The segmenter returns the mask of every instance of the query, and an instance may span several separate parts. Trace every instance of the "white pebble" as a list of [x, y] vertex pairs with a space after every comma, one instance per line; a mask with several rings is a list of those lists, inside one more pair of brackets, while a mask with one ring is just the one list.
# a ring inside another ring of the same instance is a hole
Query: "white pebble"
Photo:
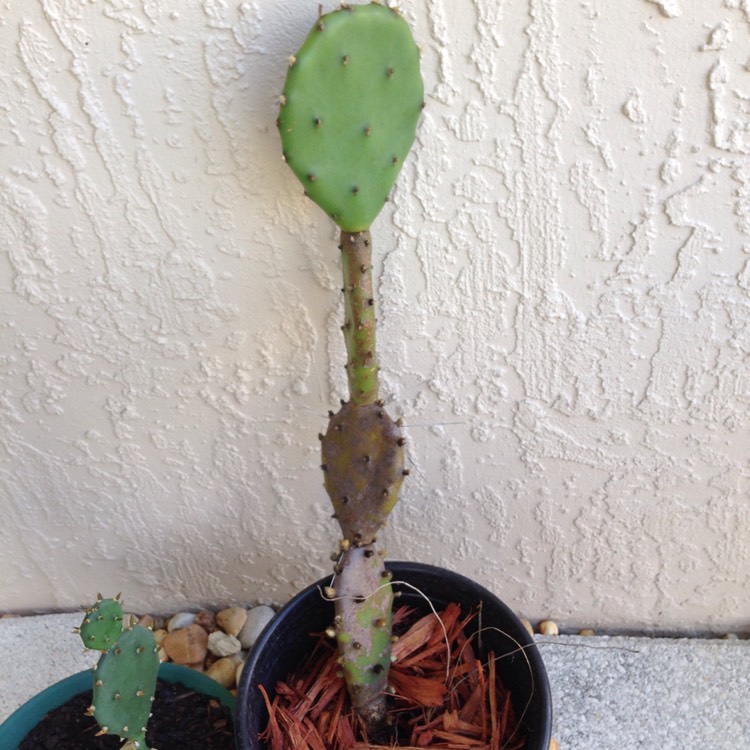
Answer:
[[251, 648], [265, 627], [275, 615], [275, 611], [270, 606], [264, 605], [260, 605], [248, 610], [248, 614], [247, 619], [239, 634], [239, 640], [243, 649], [247, 649]]
[[187, 627], [195, 622], [196, 613], [184, 612], [179, 612], [172, 616], [166, 626], [167, 631], [171, 633], [175, 630]]
[[241, 650], [241, 643], [236, 637], [218, 630], [208, 635], [208, 650], [216, 656], [225, 657], [235, 654]]
[[529, 635], [533, 636], [534, 634], [533, 626], [529, 620], [524, 618], [520, 618], [520, 620], [522, 624], [529, 634]]

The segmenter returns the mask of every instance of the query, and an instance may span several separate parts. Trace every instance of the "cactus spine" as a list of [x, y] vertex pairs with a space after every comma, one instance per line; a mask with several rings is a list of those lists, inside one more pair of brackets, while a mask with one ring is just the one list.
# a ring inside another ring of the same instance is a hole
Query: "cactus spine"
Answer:
[[278, 119], [284, 157], [305, 188], [305, 192], [340, 226], [345, 318], [342, 328], [346, 345], [349, 398], [330, 419], [326, 434], [321, 436], [324, 483], [343, 534], [336, 557], [336, 580], [331, 594], [337, 608], [334, 629], [340, 653], [340, 661], [354, 707], [364, 719], [371, 739], [387, 734], [386, 703], [390, 657], [393, 594], [383, 564], [384, 554], [376, 548], [376, 536], [396, 502], [404, 474], [404, 441], [399, 424], [390, 419], [379, 399], [378, 368], [375, 344], [376, 317], [373, 291], [370, 226], [383, 206], [413, 142], [424, 94], [419, 65], [419, 52], [407, 23], [395, 9], [373, 2], [367, 5], [346, 6], [320, 17], [296, 55], [291, 58]]
[[97, 720], [101, 728], [99, 734], [116, 734], [124, 740], [123, 750], [147, 749], [146, 728], [153, 700], [159, 666], [158, 652], [152, 631], [136, 624], [124, 626], [121, 600], [119, 594], [113, 599], [104, 599], [98, 595], [96, 604], [88, 610], [78, 631], [85, 646], [103, 652], [94, 670], [93, 700], [87, 712]]

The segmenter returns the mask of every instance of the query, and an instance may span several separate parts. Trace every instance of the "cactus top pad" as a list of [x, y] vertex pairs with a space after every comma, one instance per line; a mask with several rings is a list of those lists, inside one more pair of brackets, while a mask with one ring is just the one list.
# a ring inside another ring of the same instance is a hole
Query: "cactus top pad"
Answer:
[[424, 90], [419, 67], [419, 52], [407, 23], [396, 10], [373, 2], [368, 5], [346, 6], [320, 17], [295, 57], [290, 61], [278, 123], [285, 159], [305, 187], [306, 192], [344, 231], [357, 232], [368, 229], [382, 208], [413, 142], [423, 101]]

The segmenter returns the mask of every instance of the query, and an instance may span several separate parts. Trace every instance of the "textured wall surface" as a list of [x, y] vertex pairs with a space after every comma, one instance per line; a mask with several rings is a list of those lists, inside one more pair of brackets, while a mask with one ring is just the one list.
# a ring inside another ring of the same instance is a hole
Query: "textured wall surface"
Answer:
[[[742, 629], [750, 627], [750, 2], [744, 0], [405, 0], [403, 9], [422, 45], [427, 102], [417, 142], [387, 208], [375, 224], [381, 361], [391, 412], [406, 419], [412, 472], [384, 539], [392, 556], [442, 564], [478, 578], [528, 617], [552, 616], [563, 624], [618, 628]], [[336, 235], [281, 161], [274, 121], [286, 64], [318, 14], [318, 0], [25, 0], [0, 2], [0, 410], [0, 611], [75, 607], [98, 591], [124, 591], [132, 607], [164, 611], [182, 602], [281, 601], [325, 572], [336, 535], [321, 482], [317, 435], [345, 388]]]

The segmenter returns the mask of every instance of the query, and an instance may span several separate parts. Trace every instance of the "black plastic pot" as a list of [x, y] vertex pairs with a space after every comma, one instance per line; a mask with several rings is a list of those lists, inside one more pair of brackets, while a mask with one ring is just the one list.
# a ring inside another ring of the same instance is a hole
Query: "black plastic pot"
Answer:
[[[471, 579], [438, 567], [408, 562], [393, 562], [386, 565], [393, 573], [394, 590], [401, 591], [400, 603], [406, 603], [424, 613], [430, 611], [423, 597], [407, 586], [399, 585], [400, 580], [421, 590], [439, 611], [455, 601], [467, 614], [482, 601], [482, 643], [485, 651], [494, 651], [497, 657], [497, 672], [505, 688], [510, 691], [517, 715], [523, 715], [522, 730], [526, 737], [526, 750], [547, 750], [550, 742], [552, 717], [551, 698], [548, 679], [539, 651], [518, 617], [497, 597]], [[258, 639], [244, 667], [238, 688], [235, 721], [237, 750], [257, 750], [266, 746], [257, 739], [268, 719], [265, 703], [257, 686], [261, 683], [272, 697], [277, 682], [286, 677], [303, 663], [311, 648], [310, 633], [323, 631], [333, 620], [333, 605], [322, 598], [318, 587], [328, 585], [330, 579], [324, 579], [299, 593], [271, 621]]]
[[[5, 750], [15, 750], [25, 737], [43, 718], [49, 712], [57, 708], [76, 696], [92, 689], [92, 670], [86, 670], [70, 676], [50, 686], [30, 699], [21, 706], [0, 725], [0, 749]], [[171, 663], [162, 663], [159, 668], [159, 679], [172, 683], [181, 683], [187, 687], [215, 698], [234, 712], [235, 699], [231, 692], [206, 675], [190, 668]]]

